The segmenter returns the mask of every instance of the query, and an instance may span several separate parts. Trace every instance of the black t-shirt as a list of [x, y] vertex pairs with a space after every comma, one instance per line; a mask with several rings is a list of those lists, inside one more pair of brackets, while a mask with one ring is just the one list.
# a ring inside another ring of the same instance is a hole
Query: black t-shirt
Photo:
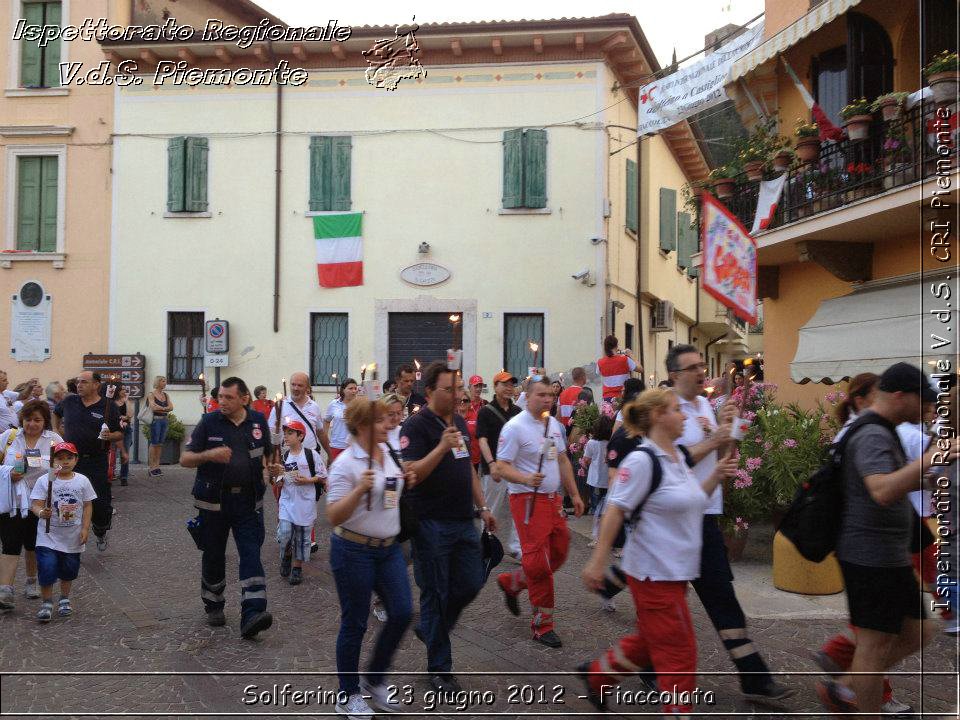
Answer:
[[408, 415], [412, 415], [419, 411], [419, 408], [425, 408], [427, 404], [427, 399], [414, 391], [411, 392], [404, 407]]
[[220, 475], [224, 487], [252, 487], [262, 478], [262, 460], [264, 456], [269, 457], [272, 450], [267, 422], [261, 413], [248, 409], [246, 417], [240, 425], [236, 425], [221, 412], [208, 413], [202, 416], [191, 437], [188, 449], [197, 453], [225, 445], [231, 449], [231, 459], [226, 465], [215, 463], [203, 463], [198, 468], [197, 479], [212, 479]]
[[607, 462], [608, 468], [618, 468], [621, 462], [642, 443], [642, 436], [629, 437], [623, 427], [619, 427], [608, 442], [607, 447]]
[[[495, 460], [498, 446], [499, 437], [505, 423], [500, 417], [509, 420], [523, 411], [511, 401], [506, 411], [495, 402], [483, 406], [478, 413], [476, 428], [476, 439], [486, 438], [490, 449]], [[481, 471], [484, 475], [489, 473], [489, 468], [481, 452]]]
[[[465, 420], [458, 415], [454, 415], [454, 421], [464, 438], [464, 443], [468, 451], [465, 458], [455, 458], [453, 451], [447, 451], [432, 473], [425, 478], [410, 491], [420, 517], [428, 519], [461, 520], [474, 518], [473, 493], [472, 489], [473, 467], [469, 456], [470, 438]], [[406, 420], [401, 428], [400, 443], [403, 461], [417, 461], [423, 459], [439, 444], [443, 433], [447, 426], [446, 422], [424, 405], [420, 411]]]
[[[75, 445], [79, 454], [105, 458], [108, 456], [108, 449], [99, 438], [103, 423], [104, 425], [107, 405], [113, 401], [100, 397], [93, 405], [85, 406], [79, 395], [67, 395], [55, 408], [54, 413], [63, 420], [63, 439]], [[120, 432], [119, 414], [115, 408], [110, 408], [107, 424], [111, 432]]]

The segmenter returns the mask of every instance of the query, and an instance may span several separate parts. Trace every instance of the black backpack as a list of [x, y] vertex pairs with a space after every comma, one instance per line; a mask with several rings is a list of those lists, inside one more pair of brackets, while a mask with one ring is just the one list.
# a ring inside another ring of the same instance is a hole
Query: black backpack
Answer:
[[[308, 467], [311, 477], [316, 477], [316, 470], [314, 456], [314, 451], [308, 448], [302, 448], [305, 452]], [[315, 483], [316, 501], [319, 501], [324, 491], [323, 483]], [[282, 462], [286, 462], [289, 455], [289, 451], [286, 451], [282, 457]]]
[[899, 443], [894, 426], [876, 413], [869, 413], [854, 421], [840, 440], [830, 447], [828, 459], [798, 490], [778, 529], [786, 538], [790, 540], [805, 559], [819, 563], [836, 549], [842, 521], [844, 499], [842, 466], [844, 449], [856, 431], [867, 425], [880, 425], [888, 429]]

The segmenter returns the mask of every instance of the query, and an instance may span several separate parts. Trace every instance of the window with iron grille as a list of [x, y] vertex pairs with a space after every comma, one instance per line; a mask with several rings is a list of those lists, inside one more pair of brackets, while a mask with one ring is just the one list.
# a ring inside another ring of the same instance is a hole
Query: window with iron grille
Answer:
[[[504, 318], [504, 368], [518, 378], [527, 376], [529, 368], [535, 365], [539, 367], [546, 367], [544, 340], [544, 315], [540, 313], [505, 313]], [[530, 342], [536, 343], [539, 347], [535, 363], [534, 353], [530, 348]]]
[[203, 370], [204, 356], [204, 312], [169, 312], [168, 316], [167, 361], [167, 382], [173, 384], [184, 384], [198, 382], [198, 377]]
[[348, 376], [348, 315], [344, 313], [312, 313], [311, 318], [311, 359], [310, 364], [311, 384], [317, 386], [327, 386], [336, 385]]

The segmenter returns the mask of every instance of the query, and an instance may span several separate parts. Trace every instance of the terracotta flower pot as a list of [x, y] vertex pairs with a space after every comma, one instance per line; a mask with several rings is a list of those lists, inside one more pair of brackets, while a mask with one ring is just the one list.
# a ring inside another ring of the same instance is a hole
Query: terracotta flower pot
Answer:
[[892, 122], [898, 120], [902, 113], [902, 106], [895, 99], [891, 98], [881, 102], [880, 107], [882, 118], [885, 122]]
[[872, 120], [872, 116], [868, 115], [856, 115], [846, 119], [845, 126], [848, 137], [851, 141], [861, 141], [869, 138], [870, 127]]
[[748, 531], [745, 530], [738, 533], [724, 533], [724, 541], [726, 546], [728, 557], [731, 562], [737, 562], [742, 559], [748, 539]]
[[718, 178], [713, 181], [713, 188], [715, 193], [718, 198], [725, 198], [730, 197], [734, 194], [735, 180], [728, 178]]
[[960, 82], [960, 73], [957, 71], [946, 71], [933, 74], [928, 77], [928, 82], [932, 92], [934, 101], [939, 105], [944, 105], [956, 102], [958, 89], [958, 82]]
[[743, 168], [749, 181], [758, 181], [762, 180], [763, 165], [763, 161], [759, 160], [754, 160], [745, 163]]
[[791, 154], [787, 152], [779, 152], [773, 159], [773, 169], [778, 172], [782, 172], [788, 170], [791, 162]]
[[803, 162], [807, 163], [812, 162], [818, 159], [820, 152], [820, 142], [818, 137], [806, 137], [798, 140], [795, 146], [795, 152], [798, 158]]

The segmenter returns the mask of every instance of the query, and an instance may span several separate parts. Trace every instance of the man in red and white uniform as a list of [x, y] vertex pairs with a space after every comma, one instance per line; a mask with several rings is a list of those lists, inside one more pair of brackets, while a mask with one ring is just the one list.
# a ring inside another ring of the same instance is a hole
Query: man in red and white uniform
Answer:
[[552, 648], [561, 647], [562, 642], [554, 631], [553, 612], [555, 608], [553, 574], [566, 561], [570, 537], [563, 508], [563, 489], [572, 499], [575, 515], [579, 518], [584, 511], [584, 504], [576, 487], [572, 466], [566, 454], [565, 432], [560, 423], [549, 415], [554, 393], [546, 376], [534, 375], [527, 386], [527, 409], [508, 421], [500, 434], [496, 459], [501, 476], [509, 482], [510, 506], [522, 547], [522, 569], [499, 574], [498, 584], [504, 593], [507, 606], [512, 614], [519, 615], [518, 595], [526, 588], [533, 608], [533, 639]]
[[474, 374], [469, 380], [469, 403], [463, 415], [467, 423], [470, 438], [471, 462], [478, 471], [481, 459], [481, 452], [477, 435], [477, 422], [479, 411], [488, 402], [480, 397], [486, 387], [482, 377]]
[[622, 353], [617, 352], [618, 342], [616, 336], [610, 335], [604, 339], [604, 356], [597, 361], [598, 370], [602, 381], [602, 397], [604, 402], [611, 402], [621, 395], [624, 382], [635, 372], [642, 372], [642, 368], [633, 360], [630, 349], [626, 350]]
[[577, 367], [572, 370], [571, 377], [574, 384], [562, 390], [558, 399], [559, 413], [559, 420], [564, 427], [569, 428], [577, 403], [586, 384], [586, 373], [582, 367]]

